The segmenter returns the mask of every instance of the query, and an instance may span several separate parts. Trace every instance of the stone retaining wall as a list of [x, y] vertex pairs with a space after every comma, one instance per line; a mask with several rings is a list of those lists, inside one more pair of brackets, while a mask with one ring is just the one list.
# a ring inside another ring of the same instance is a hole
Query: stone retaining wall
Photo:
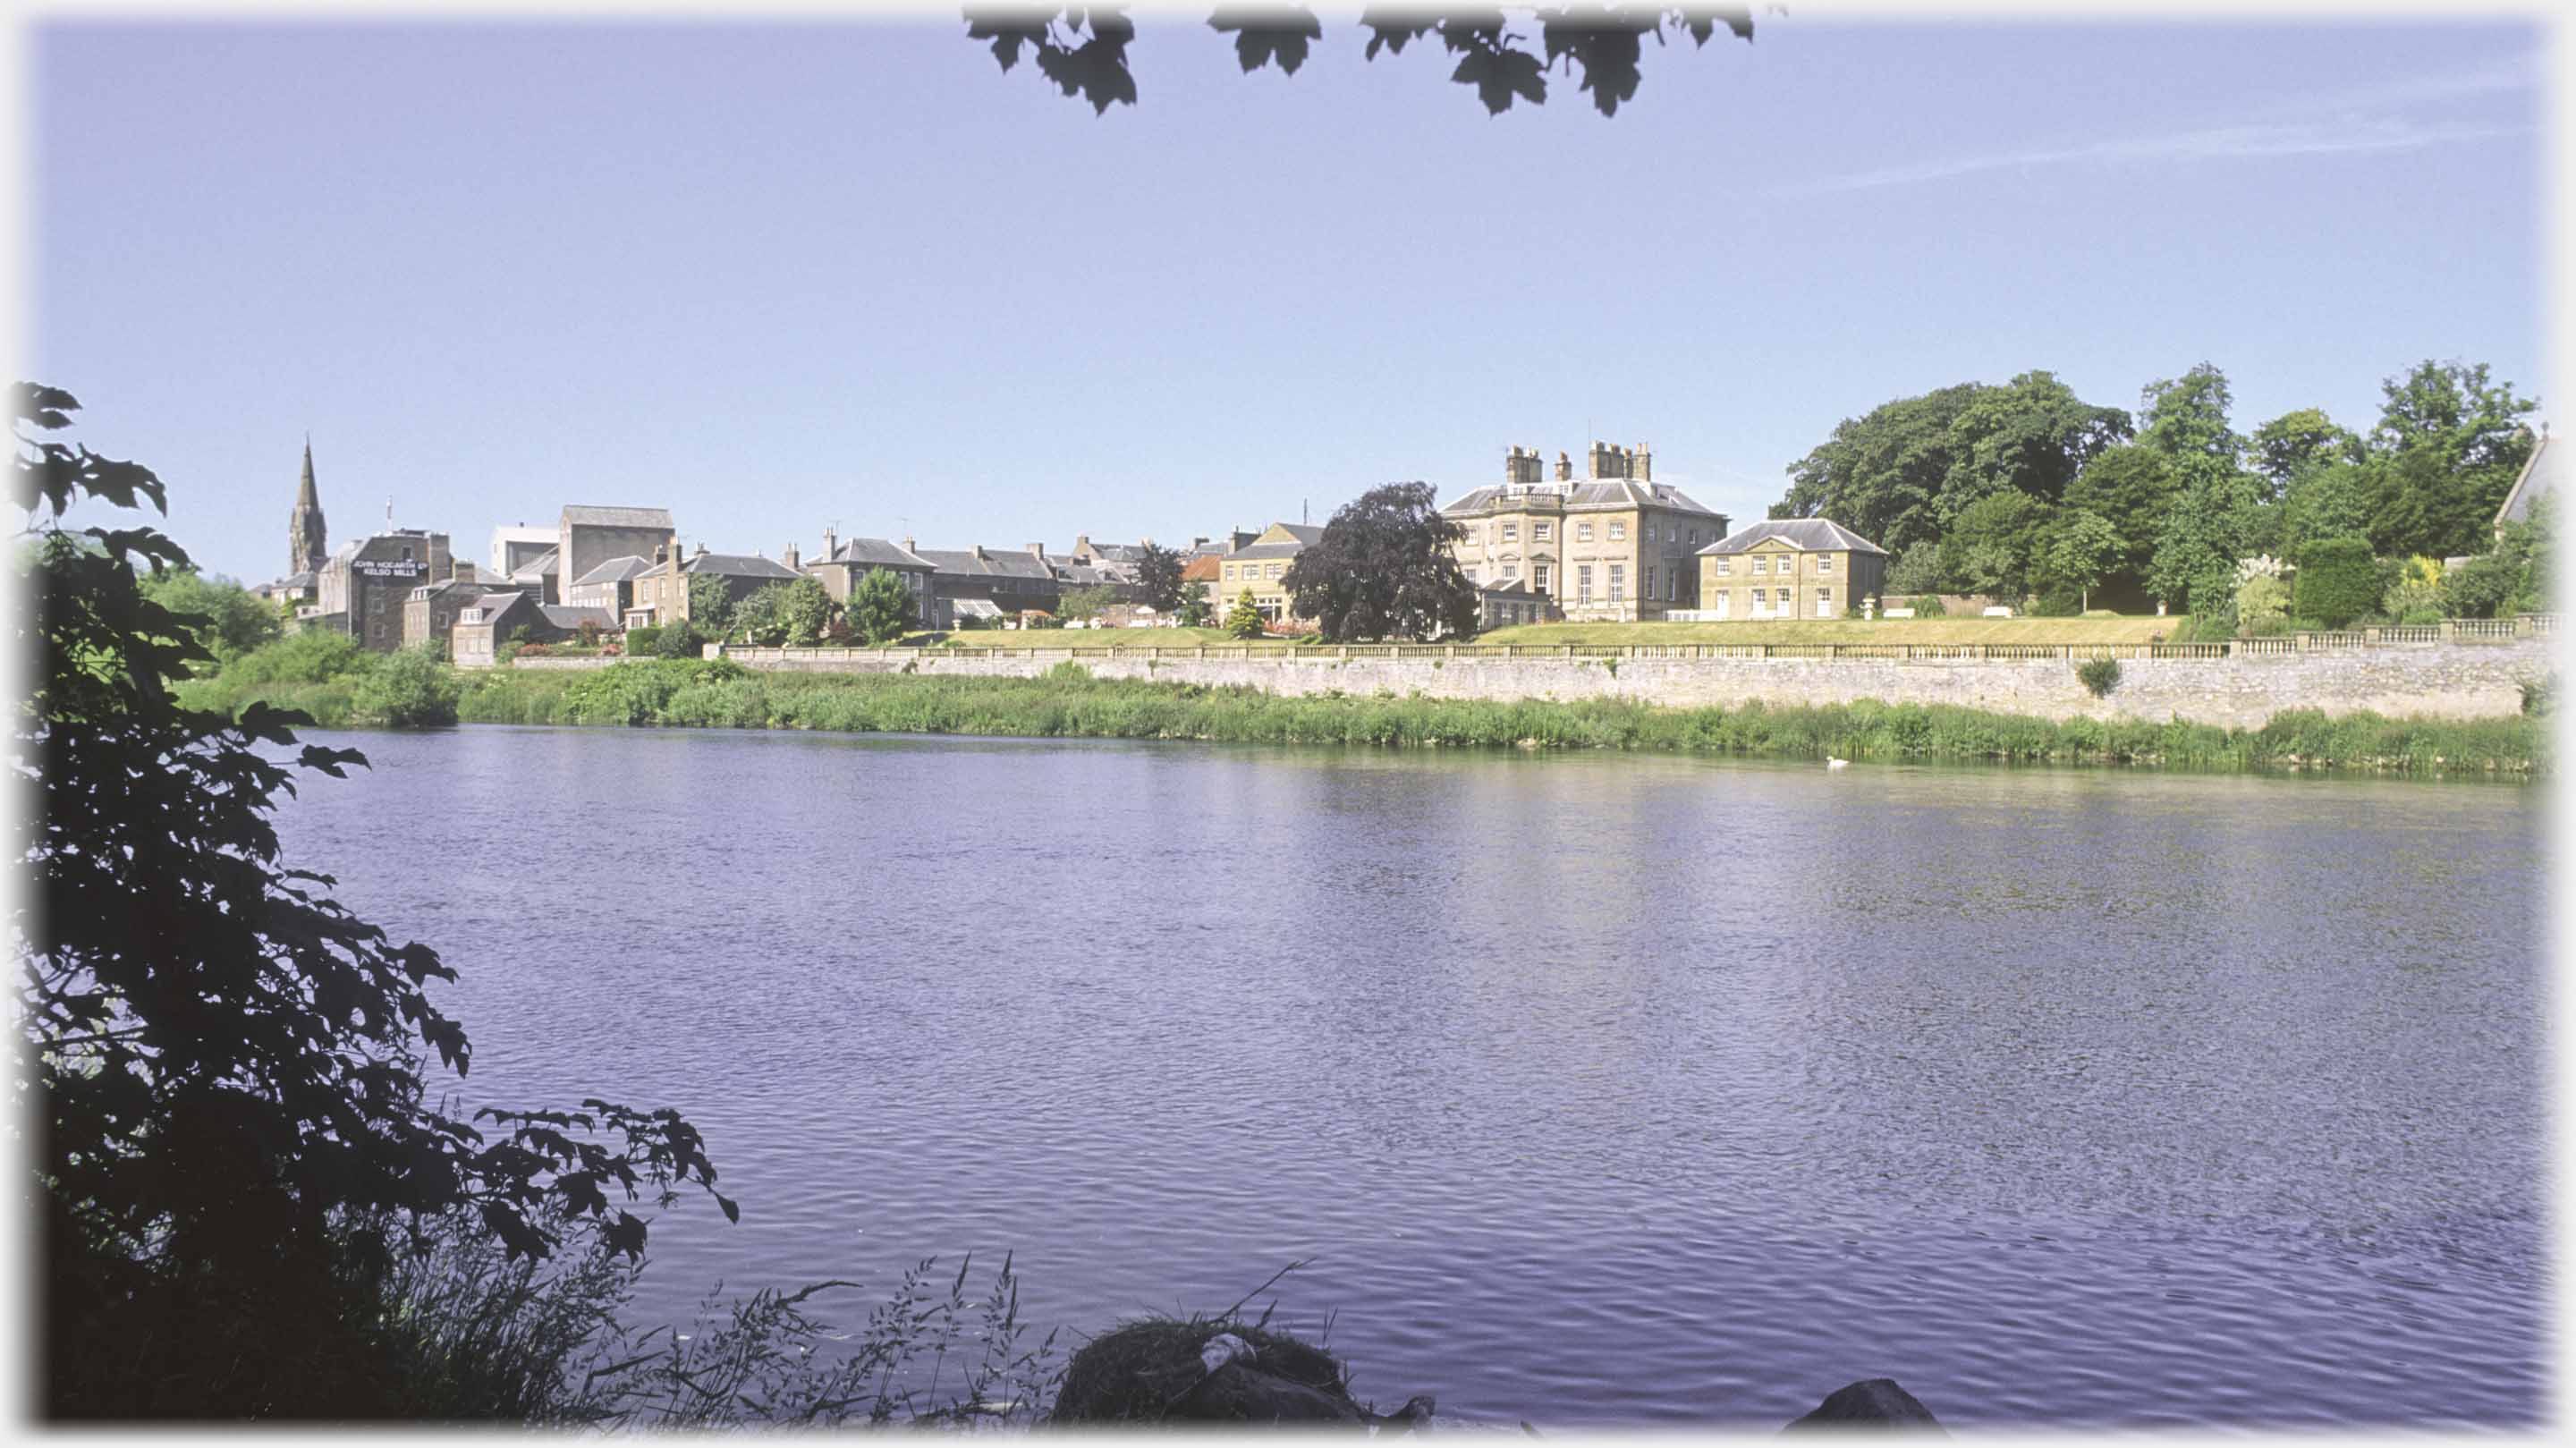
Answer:
[[[2521, 710], [2520, 684], [2558, 669], [2558, 651], [2547, 638], [2484, 646], [2378, 648], [2239, 659], [2135, 659], [2122, 662], [2120, 682], [2107, 698], [2095, 699], [2078, 682], [2073, 664], [2061, 660], [1961, 662], [1791, 659], [1361, 658], [1298, 657], [1215, 659], [1090, 657], [1074, 660], [1098, 677], [1254, 687], [1285, 695], [1393, 693], [1482, 700], [1625, 698], [1660, 706], [1844, 703], [1862, 699], [1966, 706], [2060, 720], [2076, 716], [2172, 718], [2229, 726], [2259, 726], [2274, 713], [2291, 709], [2465, 718], [2514, 715]], [[1047, 653], [956, 658], [931, 649], [866, 653], [771, 650], [727, 652], [748, 667], [770, 671], [1035, 677], [1067, 660]]]

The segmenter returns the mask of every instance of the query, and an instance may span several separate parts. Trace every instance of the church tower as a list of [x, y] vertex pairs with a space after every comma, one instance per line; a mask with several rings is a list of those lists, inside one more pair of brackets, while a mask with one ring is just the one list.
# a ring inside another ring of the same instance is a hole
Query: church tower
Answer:
[[290, 522], [290, 559], [289, 574], [320, 571], [327, 557], [325, 518], [319, 503], [308, 437], [305, 445], [299, 491]]

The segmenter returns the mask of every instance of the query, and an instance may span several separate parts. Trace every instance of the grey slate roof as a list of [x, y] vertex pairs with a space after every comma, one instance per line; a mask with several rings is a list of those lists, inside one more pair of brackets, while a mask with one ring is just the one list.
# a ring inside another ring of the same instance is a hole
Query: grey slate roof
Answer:
[[550, 625], [567, 630], [576, 630], [585, 622], [594, 623], [613, 632], [617, 627], [616, 620], [611, 611], [603, 607], [554, 604], [546, 604], [537, 606]]
[[1803, 551], [1850, 551], [1884, 556], [1883, 549], [1838, 524], [1822, 518], [1771, 520], [1749, 525], [1698, 551], [1700, 555], [1735, 554], [1769, 539], [1780, 539]]
[[1621, 479], [1601, 479], [1526, 486], [1511, 491], [1500, 485], [1476, 488], [1440, 510], [1443, 515], [1454, 517], [1475, 515], [1501, 508], [1510, 511], [1525, 495], [1561, 496], [1567, 509], [1640, 507], [1649, 505], [1716, 516], [1714, 512], [1671, 484]]
[[1121, 581], [1120, 576], [1091, 565], [1067, 563], [1054, 564], [1053, 571], [1060, 582], [1077, 586], [1102, 586]]
[[932, 563], [939, 573], [971, 577], [1014, 577], [1053, 581], [1056, 575], [1049, 564], [1025, 550], [988, 549], [983, 558], [977, 559], [971, 551], [915, 549], [915, 555]]
[[468, 607], [483, 610], [484, 618], [480, 621], [485, 624], [497, 624], [514, 608], [528, 602], [529, 595], [519, 590], [479, 594]]
[[2493, 523], [2499, 527], [2507, 522], [2526, 522], [2533, 499], [2555, 495], [2565, 469], [2564, 449], [2553, 449], [2551, 437], [2543, 436], [2538, 440], [2523, 469], [2501, 504]]
[[648, 560], [636, 555], [627, 555], [602, 562], [574, 582], [575, 587], [628, 580], [652, 571], [653, 566]]
[[569, 525], [626, 528], [654, 528], [669, 529], [674, 526], [672, 515], [667, 509], [611, 506], [568, 505], [563, 509], [562, 521]]
[[544, 553], [525, 561], [512, 571], [511, 576], [515, 578], [524, 575], [542, 576], [559, 573], [559, 549], [550, 549]]
[[683, 571], [693, 574], [707, 573], [738, 577], [772, 578], [792, 580], [802, 575], [778, 562], [757, 556], [708, 553], [694, 554], [686, 560]]
[[1321, 525], [1291, 525], [1283, 523], [1272, 525], [1287, 532], [1297, 541], [1290, 543], [1253, 543], [1224, 555], [1226, 560], [1231, 561], [1292, 558], [1306, 547], [1320, 541], [1326, 529]]
[[861, 566], [919, 570], [935, 567], [929, 561], [906, 550], [891, 540], [872, 538], [853, 538], [842, 544], [828, 561], [848, 563]]

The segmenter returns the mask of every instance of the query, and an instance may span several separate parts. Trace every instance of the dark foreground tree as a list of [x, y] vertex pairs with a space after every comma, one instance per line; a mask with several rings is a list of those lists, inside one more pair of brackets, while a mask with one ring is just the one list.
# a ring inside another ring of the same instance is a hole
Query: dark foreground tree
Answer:
[[205, 656], [197, 621], [147, 599], [136, 574], [187, 566], [183, 550], [153, 528], [63, 530], [60, 517], [76, 500], [165, 507], [165, 486], [149, 470], [55, 438], [79, 404], [60, 390], [22, 385], [15, 391], [16, 501], [40, 520], [21, 541], [35, 603], [15, 624], [33, 688], [12, 715], [15, 747], [38, 810], [19, 859], [26, 885], [8, 920], [21, 945], [12, 1091], [32, 1140], [32, 1177], [21, 1182], [42, 1220], [44, 1402], [50, 1415], [135, 1417], [386, 1416], [415, 1410], [387, 1342], [382, 1285], [426, 1221], [475, 1222], [514, 1259], [546, 1256], [571, 1235], [640, 1257], [647, 1225], [623, 1204], [716, 1180], [697, 1132], [676, 1114], [587, 1101], [579, 1112], [477, 1112], [503, 1129], [496, 1140], [435, 1108], [427, 1085], [430, 1055], [462, 1076], [471, 1061], [467, 1036], [424, 992], [454, 974], [426, 945], [395, 943], [330, 898], [331, 878], [284, 865], [269, 814], [299, 768], [341, 778], [358, 753], [296, 743], [301, 716], [253, 703], [237, 721], [180, 707], [167, 684]]
[[1437, 512], [1435, 489], [1425, 481], [1382, 485], [1336, 511], [1319, 540], [1299, 553], [1282, 581], [1297, 615], [1316, 619], [1323, 637], [1331, 642], [1472, 634], [1478, 615], [1476, 592], [1456, 563], [1451, 548], [1463, 531]]
[[[1667, 28], [1703, 47], [1721, 24], [1747, 43], [1754, 37], [1750, 6], [1697, 4], [1514, 6], [1537, 21], [1542, 54], [1524, 47], [1528, 36], [1513, 29], [1503, 7], [1427, 4], [1370, 6], [1358, 24], [1369, 33], [1367, 60], [1433, 35], [1458, 62], [1449, 79], [1473, 87], [1490, 114], [1500, 114], [1518, 100], [1544, 104], [1549, 70], [1575, 75], [1602, 115], [1610, 116], [1637, 91], [1644, 41], [1665, 45]], [[1100, 114], [1113, 104], [1135, 104], [1138, 93], [1126, 52], [1136, 32], [1123, 7], [1003, 2], [964, 5], [969, 39], [986, 42], [1006, 73], [1030, 53], [1040, 74], [1068, 97], [1081, 96]], [[1304, 63], [1323, 26], [1304, 4], [1217, 5], [1207, 25], [1233, 37], [1240, 67], [1246, 74], [1273, 63], [1292, 76]]]

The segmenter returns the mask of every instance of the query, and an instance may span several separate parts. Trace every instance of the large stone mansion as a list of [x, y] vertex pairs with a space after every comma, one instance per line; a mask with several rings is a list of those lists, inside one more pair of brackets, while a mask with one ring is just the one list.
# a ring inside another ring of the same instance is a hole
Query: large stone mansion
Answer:
[[1701, 588], [1700, 550], [1728, 536], [1728, 519], [1669, 484], [1653, 481], [1651, 451], [1596, 442], [1589, 449], [1585, 477], [1576, 479], [1570, 458], [1560, 451], [1551, 477], [1539, 452], [1514, 446], [1505, 459], [1505, 477], [1499, 485], [1476, 488], [1440, 510], [1465, 531], [1453, 553], [1469, 581], [1482, 589], [1518, 585], [1545, 600], [1553, 613], [1570, 621], [1635, 621], [1698, 609]]

